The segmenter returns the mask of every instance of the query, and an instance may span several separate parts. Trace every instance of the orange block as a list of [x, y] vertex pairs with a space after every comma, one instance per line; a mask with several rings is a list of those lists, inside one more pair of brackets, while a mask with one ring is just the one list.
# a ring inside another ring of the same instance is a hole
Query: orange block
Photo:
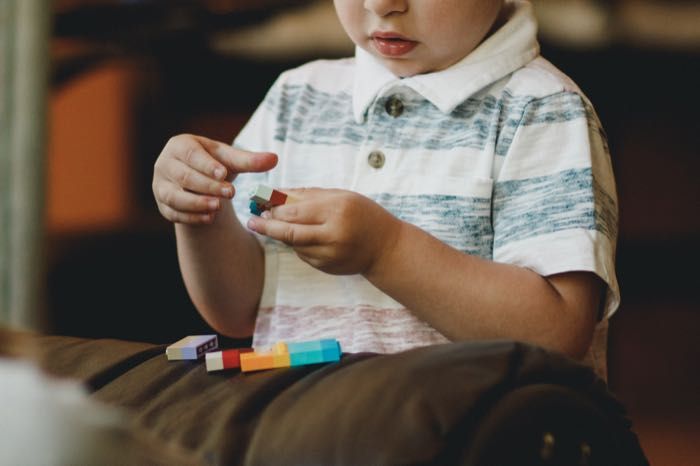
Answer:
[[286, 343], [282, 342], [278, 342], [268, 351], [246, 353], [240, 355], [240, 362], [241, 370], [245, 372], [269, 369], [291, 367], [291, 362]]
[[240, 360], [241, 370], [244, 372], [261, 370], [274, 368], [274, 355], [271, 353], [261, 353], [251, 352], [251, 353], [240, 354]]

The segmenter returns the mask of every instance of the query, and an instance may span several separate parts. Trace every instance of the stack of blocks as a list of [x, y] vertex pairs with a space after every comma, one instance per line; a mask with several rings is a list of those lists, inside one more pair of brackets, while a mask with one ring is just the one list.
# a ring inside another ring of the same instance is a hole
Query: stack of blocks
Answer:
[[198, 360], [202, 355], [218, 348], [218, 340], [216, 335], [195, 335], [193, 336], [188, 336], [171, 345], [166, 348], [166, 355], [169, 360]]
[[216, 351], [218, 344], [217, 335], [196, 335], [186, 337], [171, 345], [166, 348], [166, 355], [169, 360], [198, 360], [201, 356], [205, 355], [206, 368], [208, 372], [239, 368], [244, 372], [249, 372], [269, 369], [299, 366], [340, 361], [341, 349], [337, 339], [325, 339], [300, 342], [279, 342], [269, 349], [258, 351], [249, 348], [245, 348]]
[[283, 192], [261, 184], [250, 193], [250, 212], [255, 215], [260, 215], [263, 211], [271, 209], [272, 207], [285, 204], [289, 199], [287, 194]]

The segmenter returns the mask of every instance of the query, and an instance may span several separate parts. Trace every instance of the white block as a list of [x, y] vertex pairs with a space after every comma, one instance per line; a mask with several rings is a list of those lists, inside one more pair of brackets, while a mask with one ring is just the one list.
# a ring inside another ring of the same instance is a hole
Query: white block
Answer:
[[223, 356], [221, 351], [216, 351], [214, 352], [210, 352], [205, 354], [205, 358], [206, 368], [208, 372], [215, 371], [224, 370], [223, 363]]

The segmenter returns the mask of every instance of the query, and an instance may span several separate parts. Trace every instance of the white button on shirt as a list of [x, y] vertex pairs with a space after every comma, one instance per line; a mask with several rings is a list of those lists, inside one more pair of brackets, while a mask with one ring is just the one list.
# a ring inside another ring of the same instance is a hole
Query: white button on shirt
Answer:
[[385, 160], [385, 156], [383, 152], [376, 150], [371, 152], [368, 156], [368, 162], [371, 167], [376, 169], [380, 169], [384, 166]]

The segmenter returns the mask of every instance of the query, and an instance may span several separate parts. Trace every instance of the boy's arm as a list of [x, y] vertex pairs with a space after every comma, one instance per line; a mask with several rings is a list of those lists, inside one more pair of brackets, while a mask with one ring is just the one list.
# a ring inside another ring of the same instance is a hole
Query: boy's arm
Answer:
[[296, 203], [276, 207], [248, 221], [248, 227], [257, 232], [284, 242], [292, 247], [302, 260], [327, 273], [345, 275], [361, 273], [374, 285], [452, 340], [481, 339], [511, 339], [529, 342], [577, 357], [583, 356], [590, 343], [600, 306], [601, 282], [593, 273], [573, 272], [544, 277], [526, 268], [487, 260], [461, 252], [415, 226], [400, 220], [371, 200], [355, 193], [339, 190], [304, 189], [291, 191]]
[[586, 272], [572, 272], [543, 277], [531, 270], [517, 266], [489, 261], [459, 252], [413, 225], [396, 220], [395, 238], [384, 244], [391, 244], [364, 275], [372, 283], [452, 340], [496, 338], [506, 338], [534, 343], [579, 358], [583, 356], [589, 347], [601, 302], [602, 282], [595, 274]]
[[218, 331], [230, 336], [251, 336], [263, 282], [263, 255], [260, 245], [241, 225], [234, 213], [231, 199], [235, 194], [231, 182], [238, 174], [246, 172], [263, 173], [274, 167], [277, 162], [276, 155], [269, 153], [254, 153], [234, 148], [226, 144], [196, 135], [181, 134], [170, 139], [159, 156], [154, 166], [153, 191], [159, 210], [164, 217], [175, 224], [179, 261], [185, 284], [194, 304], [206, 320]]
[[212, 224], [205, 226], [176, 224], [177, 252], [183, 278], [189, 294], [195, 306], [207, 322], [220, 333], [233, 337], [244, 337], [252, 335], [258, 305], [262, 292], [264, 277], [264, 258], [261, 245], [239, 222], [230, 203], [225, 203]]

